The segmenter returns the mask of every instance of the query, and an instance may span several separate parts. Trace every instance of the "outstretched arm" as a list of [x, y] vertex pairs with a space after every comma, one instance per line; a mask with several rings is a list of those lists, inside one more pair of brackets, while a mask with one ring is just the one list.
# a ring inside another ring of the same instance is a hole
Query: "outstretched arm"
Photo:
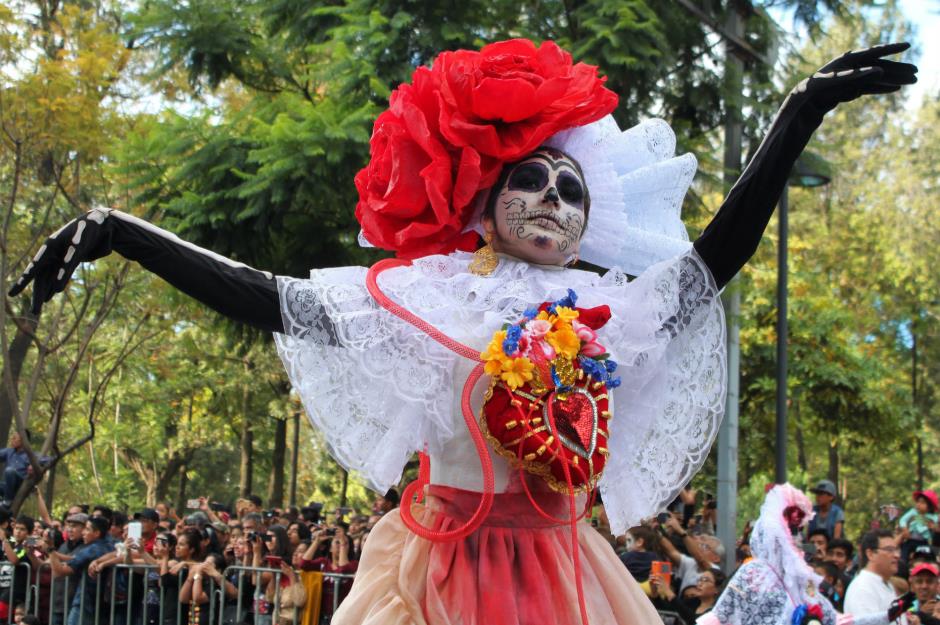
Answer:
[[763, 141], [752, 159], [725, 199], [716, 215], [693, 245], [712, 273], [719, 287], [724, 286], [743, 266], [756, 250], [794, 164], [825, 115], [840, 103], [850, 101], [866, 94], [890, 93], [915, 82], [917, 69], [914, 65], [886, 60], [881, 57], [897, 54], [909, 48], [908, 43], [895, 43], [847, 53], [827, 64], [811, 77], [800, 82], [788, 95]]
[[177, 288], [229, 318], [268, 331], [283, 332], [275, 278], [270, 273], [259, 271], [182, 240], [175, 235], [140, 219], [116, 210], [96, 208], [66, 225], [47, 239], [23, 274], [10, 291], [11, 297], [18, 294], [33, 281], [32, 311], [36, 314], [54, 294], [63, 291], [78, 263], [98, 259], [114, 251], [128, 259], [136, 261]]

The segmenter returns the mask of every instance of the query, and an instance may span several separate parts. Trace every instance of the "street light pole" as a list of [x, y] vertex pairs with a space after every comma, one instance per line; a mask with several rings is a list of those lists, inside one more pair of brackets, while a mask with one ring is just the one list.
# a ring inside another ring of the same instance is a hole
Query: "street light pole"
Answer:
[[776, 401], [776, 459], [775, 482], [779, 484], [787, 483], [787, 382], [788, 378], [787, 363], [788, 324], [787, 311], [788, 271], [788, 192], [789, 182], [784, 187], [779, 202], [778, 214], [779, 232], [778, 250], [777, 309], [777, 378]]
[[787, 424], [788, 378], [788, 192], [790, 185], [811, 188], [827, 185], [831, 180], [831, 167], [827, 161], [812, 152], [806, 151], [798, 158], [782, 191], [778, 209], [779, 238], [778, 242], [777, 323], [776, 437], [775, 482], [779, 484], [787, 483], [787, 451], [788, 429]]

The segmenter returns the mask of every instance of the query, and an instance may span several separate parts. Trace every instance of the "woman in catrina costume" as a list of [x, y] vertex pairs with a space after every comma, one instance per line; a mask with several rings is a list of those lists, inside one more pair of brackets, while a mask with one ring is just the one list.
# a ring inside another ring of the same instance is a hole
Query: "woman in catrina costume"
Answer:
[[807, 562], [798, 541], [814, 513], [812, 504], [803, 492], [789, 484], [777, 484], [769, 488], [750, 537], [750, 545], [753, 557], [736, 570], [711, 611], [697, 619], [697, 625], [887, 625], [896, 621], [913, 605], [914, 595], [910, 593], [896, 599], [885, 612], [861, 615], [839, 614], [819, 589], [822, 579]]
[[[621, 132], [610, 115], [618, 102], [594, 67], [575, 62], [558, 45], [518, 39], [491, 44], [478, 51], [444, 52], [395, 91], [372, 131], [370, 163], [356, 176], [361, 243], [394, 251], [397, 257], [372, 266], [315, 269], [307, 279], [273, 276], [204, 250], [135, 217], [110, 209], [94, 209], [51, 236], [10, 292], [15, 295], [32, 281], [34, 311], [65, 286], [77, 264], [117, 251], [226, 316], [274, 333], [279, 354], [313, 424], [323, 432], [336, 459], [382, 492], [400, 480], [404, 464], [416, 451], [422, 454], [421, 477], [404, 492], [402, 508], [385, 516], [372, 532], [351, 592], [333, 623], [487, 625], [659, 622], [654, 609], [604, 540], [589, 525], [577, 523], [599, 487], [614, 533], [620, 533], [668, 504], [700, 467], [719, 428], [725, 393], [725, 348], [719, 292], [754, 252], [793, 164], [827, 111], [862, 94], [888, 93], [915, 81], [916, 67], [884, 59], [909, 47], [898, 43], [845, 54], [799, 84], [789, 95], [759, 149], [705, 231], [690, 244], [678, 212], [697, 165], [692, 155], [674, 156], [675, 137], [666, 123], [655, 119]], [[610, 269], [602, 276], [570, 267], [579, 259]]]

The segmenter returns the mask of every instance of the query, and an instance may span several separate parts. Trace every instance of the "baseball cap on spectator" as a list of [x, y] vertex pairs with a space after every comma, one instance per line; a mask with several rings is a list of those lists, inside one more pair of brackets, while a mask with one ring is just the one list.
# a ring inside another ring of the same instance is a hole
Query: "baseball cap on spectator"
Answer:
[[928, 573], [936, 577], [940, 576], [940, 570], [937, 565], [929, 563], [921, 563], [916, 565], [911, 569], [910, 574], [911, 576], [915, 576], [921, 573]]
[[932, 547], [929, 545], [919, 545], [915, 547], [910, 556], [911, 560], [924, 560], [930, 562], [935, 562], [935, 554]]
[[925, 490], [918, 490], [913, 493], [913, 498], [915, 501], [922, 496], [928, 503], [931, 512], [936, 512], [938, 509], [938, 496], [936, 492], [932, 490], [927, 489]]
[[835, 486], [832, 481], [826, 480], [820, 480], [817, 484], [811, 491], [812, 493], [817, 494], [823, 493], [828, 494], [834, 497], [838, 494]]
[[86, 513], [76, 513], [75, 514], [69, 515], [66, 519], [66, 523], [71, 523], [84, 525], [87, 521], [89, 517]]
[[159, 523], [160, 519], [159, 514], [155, 509], [151, 508], [143, 508], [140, 512], [136, 512], [133, 516], [134, 520], [146, 520], [151, 521], [155, 523]]
[[318, 502], [314, 502], [309, 505], [301, 508], [301, 515], [305, 522], [312, 523], [319, 522], [321, 512], [323, 504]]
[[209, 518], [203, 511], [197, 511], [185, 517], [184, 522], [187, 525], [197, 526], [202, 528], [209, 524]]
[[215, 530], [215, 531], [219, 533], [228, 534], [230, 530], [229, 526], [222, 522], [214, 522], [210, 524]]

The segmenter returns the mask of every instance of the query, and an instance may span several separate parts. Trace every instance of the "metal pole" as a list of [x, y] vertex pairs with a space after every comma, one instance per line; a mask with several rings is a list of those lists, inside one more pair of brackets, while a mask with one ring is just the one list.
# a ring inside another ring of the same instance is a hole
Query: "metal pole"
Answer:
[[778, 249], [777, 312], [777, 377], [776, 400], [776, 459], [775, 480], [777, 484], [787, 483], [787, 383], [788, 377], [787, 364], [788, 325], [787, 308], [788, 286], [788, 189], [789, 185], [785, 184], [780, 198], [778, 211], [779, 231]]
[[[735, 277], [728, 285], [723, 296], [727, 326], [727, 352], [728, 356], [727, 391], [725, 415], [719, 430], [718, 446], [717, 507], [717, 537], [726, 548], [723, 569], [729, 575], [735, 567], [735, 549], [737, 534], [738, 405], [739, 397], [739, 366], [740, 352], [739, 339], [740, 295], [739, 280]], [[741, 167], [742, 121], [740, 99], [743, 87], [743, 63], [733, 42], [726, 41], [725, 92], [729, 95], [724, 137], [724, 178], [726, 190], [730, 190], [740, 172]], [[726, 30], [739, 39], [744, 33], [744, 22], [740, 6], [733, 2], [733, 9], [728, 14]]]

